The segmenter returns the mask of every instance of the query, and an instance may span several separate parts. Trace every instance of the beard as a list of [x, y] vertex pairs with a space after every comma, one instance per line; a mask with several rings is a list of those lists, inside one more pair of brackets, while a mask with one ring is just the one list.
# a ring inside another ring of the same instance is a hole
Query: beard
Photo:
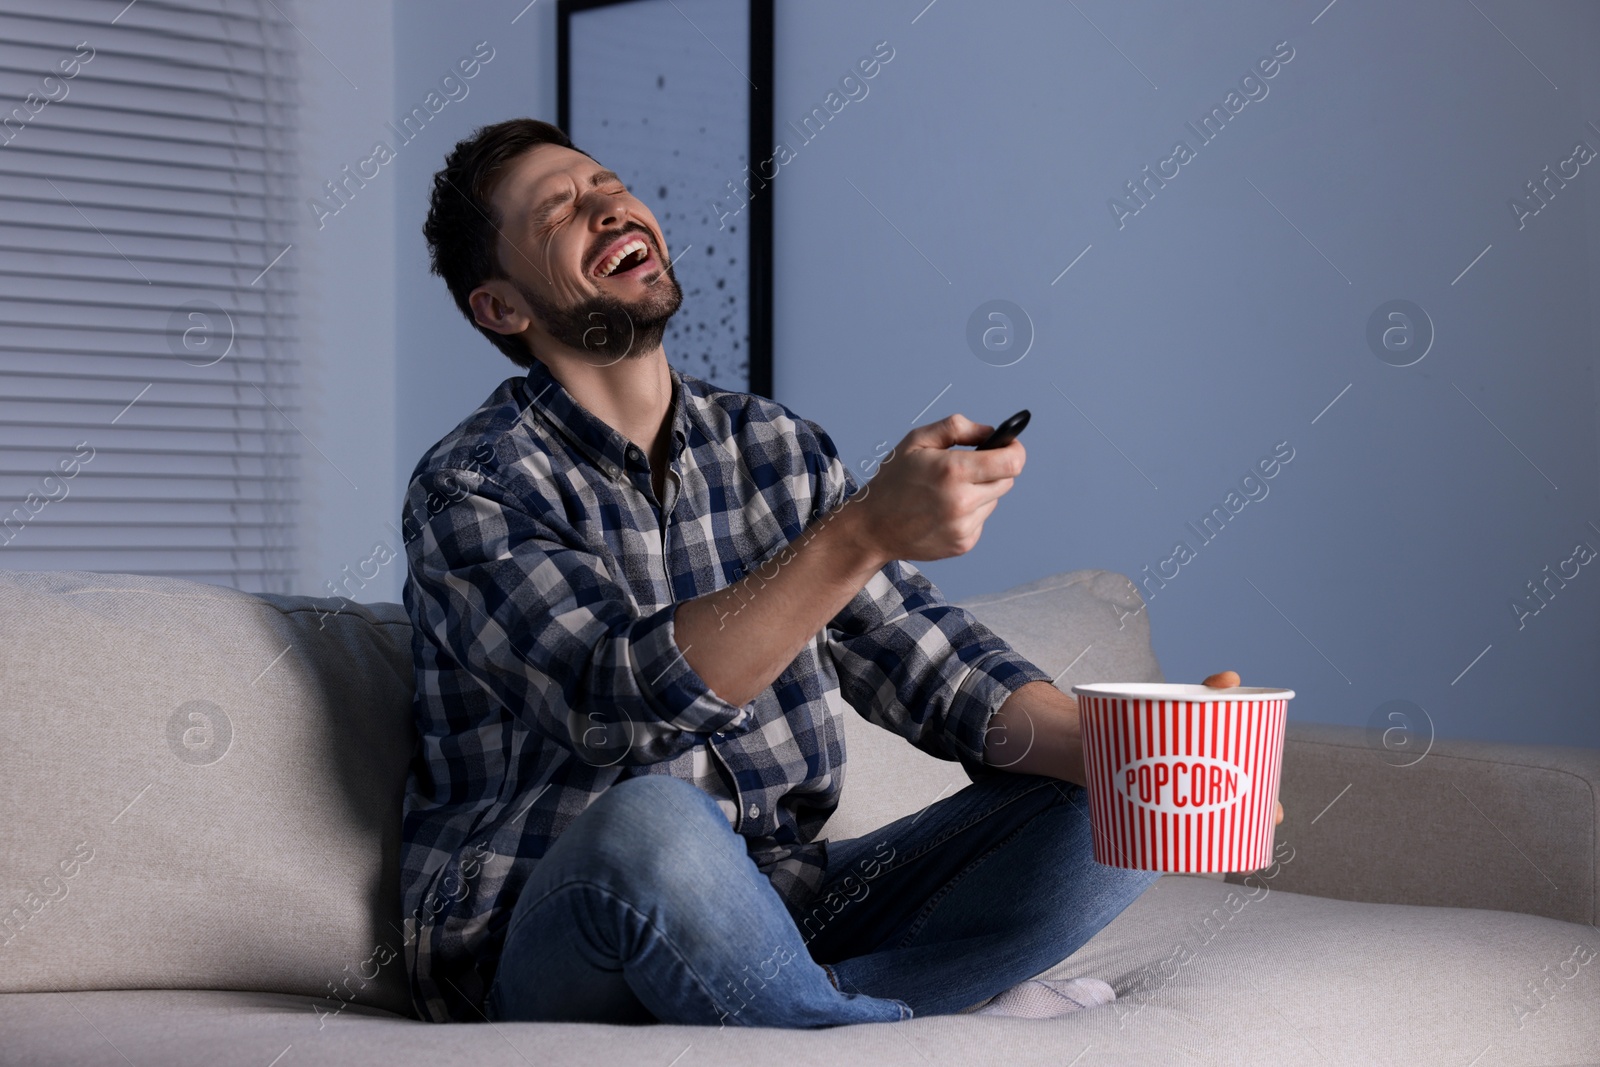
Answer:
[[[594, 356], [601, 366], [613, 364], [631, 356], [642, 356], [660, 347], [668, 322], [681, 306], [683, 294], [669, 261], [664, 267], [657, 268], [655, 280], [647, 282], [649, 291], [635, 301], [626, 302], [606, 293], [600, 293], [567, 306], [558, 305], [512, 279], [512, 283], [552, 338], [567, 347]], [[652, 238], [652, 254], [661, 261]]]

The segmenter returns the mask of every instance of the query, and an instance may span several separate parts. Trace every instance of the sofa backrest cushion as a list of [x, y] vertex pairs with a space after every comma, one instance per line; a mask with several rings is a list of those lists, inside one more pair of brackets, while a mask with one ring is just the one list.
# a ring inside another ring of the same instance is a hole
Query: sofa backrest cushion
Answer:
[[304, 597], [265, 597], [183, 580], [64, 571], [0, 573], [0, 733], [6, 744], [0, 781], [0, 841], [5, 893], [0, 921], [0, 992], [174, 987], [278, 991], [321, 997], [326, 1012], [350, 1001], [406, 1012], [410, 1003], [401, 960], [377, 967], [375, 946], [399, 943], [398, 851], [403, 787], [412, 745], [409, 626], [398, 604], [363, 606]]
[[[1078, 683], [1119, 681], [1162, 682], [1165, 678], [1151, 647], [1148, 613], [1134, 583], [1120, 573], [1086, 569], [1054, 574], [1001, 592], [957, 601], [1017, 651], [1052, 676], [1063, 691]], [[959, 764], [940, 760], [921, 751], [896, 735], [856, 715], [845, 716], [847, 762], [841, 803], [826, 825], [823, 836], [836, 840], [859, 836], [920, 809], [970, 783]]]

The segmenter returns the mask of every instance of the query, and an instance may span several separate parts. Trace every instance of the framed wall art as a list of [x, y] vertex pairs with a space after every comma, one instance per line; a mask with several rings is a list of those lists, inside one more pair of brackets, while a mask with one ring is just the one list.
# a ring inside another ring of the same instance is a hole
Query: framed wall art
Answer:
[[772, 395], [772, 183], [753, 174], [752, 161], [764, 158], [773, 142], [773, 0], [562, 0], [558, 5], [558, 123], [578, 147], [618, 173], [660, 222], [684, 298], [663, 339], [669, 361], [680, 370], [730, 390]]

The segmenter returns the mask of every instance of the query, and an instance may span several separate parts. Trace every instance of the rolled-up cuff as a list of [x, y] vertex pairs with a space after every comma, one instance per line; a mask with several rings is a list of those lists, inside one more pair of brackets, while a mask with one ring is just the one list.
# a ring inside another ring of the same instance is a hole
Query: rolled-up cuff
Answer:
[[637, 686], [660, 718], [680, 730], [698, 734], [708, 734], [738, 729], [749, 717], [748, 705], [736, 706], [717, 696], [687, 661], [675, 639], [675, 616], [679, 603], [675, 602], [635, 623], [630, 643], [631, 661]]
[[[1011, 759], [1003, 757], [996, 766], [985, 763], [985, 751], [991, 717], [1016, 690], [1033, 681], [1051, 682], [1050, 676], [1029, 661], [1005, 650], [995, 650], [986, 654], [970, 664], [966, 675], [959, 684], [946, 721], [948, 735], [961, 763], [970, 776], [992, 772]], [[1004, 742], [1007, 747], [1015, 746], [1017, 760], [1032, 742], [1032, 737], [1005, 737]]]

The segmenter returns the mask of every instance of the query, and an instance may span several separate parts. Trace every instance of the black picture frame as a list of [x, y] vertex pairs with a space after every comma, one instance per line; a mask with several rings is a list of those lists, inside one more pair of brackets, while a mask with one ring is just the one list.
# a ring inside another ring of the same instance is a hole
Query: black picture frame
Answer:
[[[740, 218], [746, 227], [748, 275], [747, 310], [748, 341], [746, 391], [771, 398], [773, 389], [772, 342], [773, 255], [773, 182], [756, 174], [755, 161], [765, 158], [774, 142], [775, 108], [774, 75], [774, 0], [747, 0], [749, 21], [749, 75], [748, 142], [745, 154], [747, 169], [740, 179], [749, 179], [750, 199]], [[557, 125], [571, 136], [572, 73], [571, 42], [573, 17], [594, 9], [647, 2], [652, 0], [557, 0], [557, 76], [558, 80]], [[583, 148], [581, 138], [573, 138]]]

